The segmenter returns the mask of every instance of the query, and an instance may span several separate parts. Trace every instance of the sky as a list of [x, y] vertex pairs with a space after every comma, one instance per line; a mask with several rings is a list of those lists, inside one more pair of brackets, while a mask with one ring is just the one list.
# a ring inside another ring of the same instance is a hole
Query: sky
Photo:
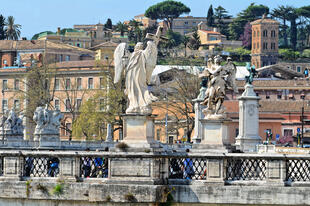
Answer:
[[[74, 24], [95, 24], [99, 22], [104, 23], [106, 22], [107, 18], [111, 18], [113, 25], [120, 21], [131, 20], [135, 15], [143, 14], [148, 7], [162, 1], [163, 0], [0, 0], [0, 13], [5, 17], [14, 15], [15, 23], [22, 25], [21, 33], [21, 37], [31, 38], [35, 34], [44, 31], [56, 31], [57, 27], [66, 28], [72, 28]], [[190, 16], [203, 17], [207, 15], [207, 11], [210, 5], [212, 4], [214, 8], [220, 5], [226, 9], [229, 13], [229, 14], [234, 16], [247, 7], [250, 3], [263, 4], [272, 9], [280, 5], [288, 5], [298, 7], [310, 5], [310, 0], [257, 0], [253, 1], [245, 0], [179, 0], [191, 9]]]

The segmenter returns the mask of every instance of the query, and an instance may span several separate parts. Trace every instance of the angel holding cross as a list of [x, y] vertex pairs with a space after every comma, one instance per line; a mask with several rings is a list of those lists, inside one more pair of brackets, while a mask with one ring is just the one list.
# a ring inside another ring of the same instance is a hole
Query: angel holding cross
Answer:
[[157, 46], [159, 41], [161, 37], [162, 27], [158, 27], [156, 35], [151, 34], [147, 34], [146, 38], [150, 39], [147, 43], [146, 49], [143, 49], [143, 42], [138, 42], [135, 46], [134, 51], [131, 55], [127, 50], [127, 44], [123, 43], [119, 44], [114, 53], [115, 72], [114, 83], [120, 82], [123, 73], [125, 76], [125, 93], [127, 96], [129, 101], [129, 105], [126, 111], [126, 114], [137, 114], [148, 115], [152, 113], [152, 110], [150, 104], [158, 99], [150, 93], [148, 89], [148, 85], [150, 82], [152, 73], [156, 65], [157, 59]]

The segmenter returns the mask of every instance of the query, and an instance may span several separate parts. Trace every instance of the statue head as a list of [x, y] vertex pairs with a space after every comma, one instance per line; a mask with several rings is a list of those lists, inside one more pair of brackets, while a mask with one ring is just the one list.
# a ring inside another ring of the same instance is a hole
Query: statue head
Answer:
[[215, 56], [214, 61], [215, 64], [220, 64], [223, 60], [221, 56], [220, 55], [216, 55], [218, 56]]
[[135, 52], [138, 51], [143, 50], [143, 43], [142, 42], [138, 42], [135, 46], [134, 50]]

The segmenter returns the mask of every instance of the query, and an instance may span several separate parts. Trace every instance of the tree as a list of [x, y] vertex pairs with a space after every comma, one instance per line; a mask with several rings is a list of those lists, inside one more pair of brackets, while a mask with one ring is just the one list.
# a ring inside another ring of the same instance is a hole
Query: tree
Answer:
[[171, 29], [167, 31], [166, 36], [168, 40], [162, 43], [161, 46], [162, 44], [164, 48], [171, 49], [171, 48], [179, 46], [182, 42], [182, 35], [180, 33], [176, 32], [173, 32]]
[[244, 29], [244, 33], [240, 36], [240, 38], [242, 41], [242, 46], [246, 48], [247, 49], [251, 49], [252, 37], [252, 28], [250, 23], [249, 22], [245, 25]]
[[238, 57], [238, 61], [242, 62], [246, 59], [250, 59], [250, 57], [251, 51], [247, 49], [240, 47], [238, 48], [233, 49], [231, 48], [226, 48], [225, 51], [230, 52], [232, 57], [236, 56], [237, 59]]
[[[186, 132], [187, 140], [190, 141], [191, 135], [194, 128], [194, 104], [193, 99], [197, 98], [199, 91], [200, 86], [199, 85], [200, 82], [198, 77], [193, 70], [192, 66], [188, 72], [184, 70], [180, 70], [176, 69], [173, 72], [173, 77], [169, 91], [162, 89], [161, 94], [162, 95], [158, 98], [162, 101], [154, 104], [154, 107], [158, 108], [161, 110], [167, 110], [168, 116], [169, 114], [169, 119], [174, 119], [175, 123], [171, 126], [178, 129], [186, 127]], [[167, 88], [167, 85], [164, 86]]]
[[291, 25], [290, 30], [290, 41], [291, 45], [293, 48], [293, 50], [296, 50], [297, 40], [297, 25], [296, 21], [299, 16], [298, 15], [298, 11], [294, 8], [293, 8], [289, 11], [288, 15], [288, 19], [289, 19]]
[[113, 82], [114, 74], [114, 68], [110, 66], [111, 62], [108, 62], [109, 67], [105, 69], [103, 65], [97, 65], [102, 68], [102, 76], [103, 82], [101, 82], [104, 88], [96, 92], [91, 99], [82, 104], [79, 115], [77, 119], [73, 125], [73, 135], [77, 137], [81, 137], [85, 136], [87, 140], [88, 139], [92, 139], [93, 135], [100, 137], [104, 140], [106, 128], [105, 125], [109, 123], [115, 126], [114, 131], [118, 130], [122, 130], [123, 123], [122, 118], [122, 114], [126, 113], [127, 98], [124, 93], [125, 81], [124, 77], [120, 82], [116, 84]]
[[280, 58], [284, 59], [282, 60], [292, 61], [296, 60], [300, 55], [300, 52], [292, 50], [293, 49], [279, 49], [279, 52]]
[[112, 29], [113, 24], [112, 26], [112, 20], [109, 18], [108, 18], [104, 26], [106, 29]]
[[293, 8], [289, 6], [284, 6], [282, 5], [277, 8], [273, 9], [271, 15], [276, 18], [282, 20], [282, 24], [280, 26], [280, 35], [283, 37], [284, 41], [284, 47], [287, 47], [288, 45], [288, 36], [287, 31], [288, 27], [287, 25], [287, 21], [289, 18], [289, 14]]
[[135, 45], [137, 42], [141, 42], [143, 38], [142, 31], [140, 28], [140, 26], [144, 25], [142, 23], [137, 21], [133, 19], [129, 23], [129, 29], [132, 33], [130, 34], [133, 35], [131, 38], [133, 37]]
[[199, 36], [198, 31], [199, 30], [195, 29], [191, 38], [189, 42], [189, 47], [194, 50], [198, 50], [201, 45], [200, 37]]
[[128, 26], [125, 24], [121, 22], [118, 22], [116, 26], [116, 31], [119, 31], [121, 36], [124, 36], [124, 33], [128, 31]]
[[188, 45], [190, 40], [190, 37], [186, 36], [183, 36], [182, 41], [182, 42], [184, 46], [184, 56], [186, 57], [187, 56], [186, 51]]
[[5, 26], [5, 16], [4, 18], [1, 14], [0, 16], [0, 40], [2, 40], [6, 39]]
[[267, 14], [269, 13], [269, 9], [267, 6], [261, 5], [255, 5], [255, 3], [250, 3], [252, 4], [245, 9], [246, 10], [241, 11], [233, 21], [233, 22], [229, 24], [229, 28], [230, 38], [235, 40], [239, 40], [241, 34], [243, 34], [244, 30], [244, 28], [247, 22], [250, 22], [262, 17], [264, 15], [262, 14]]
[[215, 22], [215, 20], [213, 10], [212, 4], [211, 4], [208, 10], [207, 17], [207, 24], [209, 27], [213, 27]]
[[20, 38], [20, 33], [21, 25], [19, 24], [15, 24], [15, 20], [13, 16], [9, 16], [7, 19], [7, 21], [5, 25], [6, 26], [5, 28], [6, 38], [9, 40], [18, 40], [19, 36]]
[[223, 7], [219, 6], [213, 10], [215, 11], [214, 16], [214, 17], [217, 21], [218, 22], [214, 25], [218, 28], [219, 28], [221, 34], [225, 35], [225, 36], [229, 37], [229, 35], [228, 24], [225, 24], [223, 20], [224, 19], [228, 19], [232, 17], [231, 15], [228, 15], [228, 13]]
[[173, 19], [177, 18], [181, 15], [185, 13], [189, 13], [190, 12], [190, 8], [189, 8], [183, 4], [183, 3], [171, 0], [165, 0], [165, 1], [158, 3], [148, 8], [145, 13], [145, 16], [154, 20], [160, 19], [165, 21], [166, 23], [167, 21], [168, 29], [172, 29], [172, 27]]

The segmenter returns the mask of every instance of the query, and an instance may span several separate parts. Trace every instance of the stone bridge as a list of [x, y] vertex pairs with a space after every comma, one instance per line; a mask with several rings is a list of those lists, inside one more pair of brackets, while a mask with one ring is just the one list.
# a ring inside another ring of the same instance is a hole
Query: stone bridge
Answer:
[[172, 205], [227, 205], [305, 205], [310, 204], [310, 155], [258, 154], [217, 153], [209, 154], [199, 154], [192, 150], [188, 152], [178, 152], [173, 150], [164, 152], [146, 149], [142, 152], [126, 151], [119, 149], [111, 149], [111, 151], [52, 151], [45, 150], [41, 151], [27, 150], [0, 150], [0, 205], [7, 205], [130, 205]]

